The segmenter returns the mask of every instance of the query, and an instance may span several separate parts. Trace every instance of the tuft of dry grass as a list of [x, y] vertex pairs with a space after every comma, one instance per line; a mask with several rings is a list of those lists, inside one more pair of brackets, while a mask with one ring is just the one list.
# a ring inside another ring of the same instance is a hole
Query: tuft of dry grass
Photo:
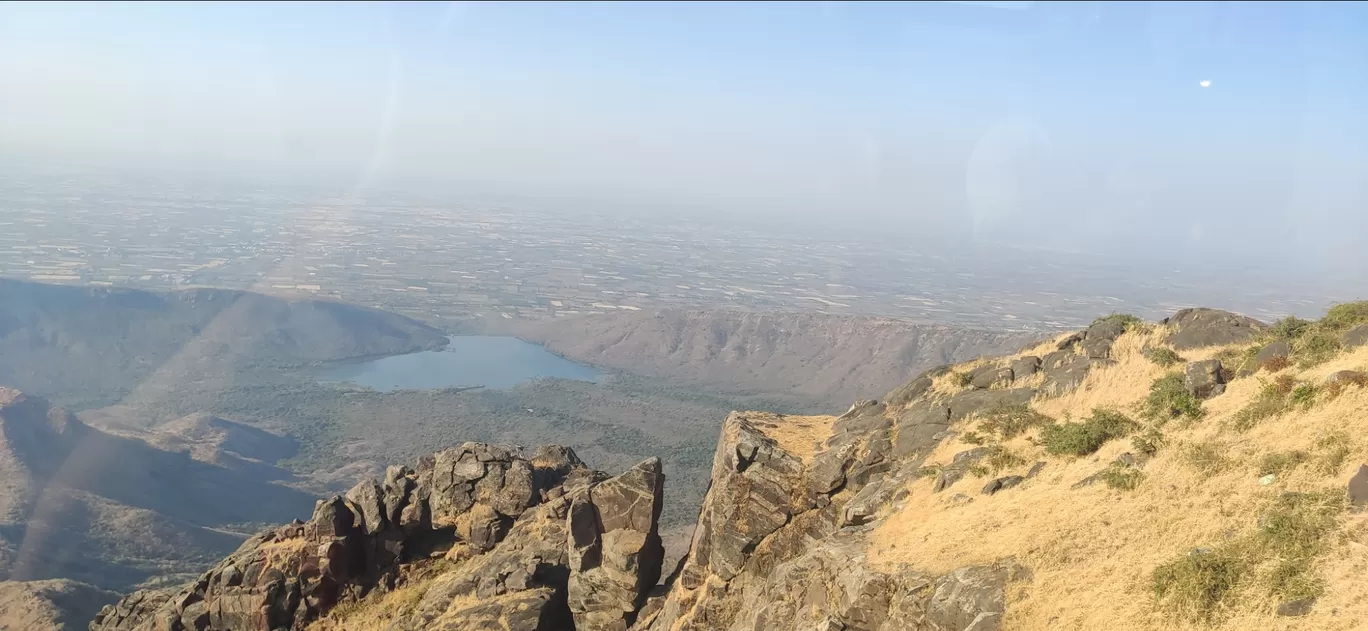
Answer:
[[833, 425], [837, 417], [828, 415], [803, 416], [797, 415], [785, 415], [762, 412], [745, 412], [745, 418], [768, 437], [775, 440], [781, 448], [792, 455], [804, 460], [810, 459], [821, 443], [831, 436]]

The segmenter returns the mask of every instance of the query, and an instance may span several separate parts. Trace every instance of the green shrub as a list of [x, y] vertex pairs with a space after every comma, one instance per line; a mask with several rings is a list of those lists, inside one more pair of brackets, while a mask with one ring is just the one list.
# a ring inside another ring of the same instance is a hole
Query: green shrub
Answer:
[[1111, 322], [1115, 322], [1120, 324], [1123, 331], [1129, 331], [1137, 327], [1144, 325], [1144, 321], [1134, 315], [1114, 313], [1109, 315], [1096, 318], [1090, 326]]
[[1225, 454], [1226, 445], [1214, 442], [1209, 441], [1201, 443], [1193, 444], [1186, 446], [1182, 453], [1182, 459], [1204, 476], [1210, 477], [1229, 469], [1233, 463]]
[[1293, 346], [1293, 354], [1299, 366], [1306, 368], [1320, 364], [1332, 359], [1341, 348], [1341, 342], [1338, 334], [1331, 330], [1318, 328], [1302, 336]]
[[1314, 323], [1294, 316], [1288, 316], [1274, 323], [1271, 331], [1276, 337], [1290, 340], [1298, 338], [1310, 330]]
[[1272, 474], [1281, 474], [1291, 471], [1308, 460], [1308, 456], [1304, 451], [1294, 450], [1295, 451], [1271, 453], [1265, 454], [1260, 460], [1257, 467], [1258, 473], [1261, 476]]
[[1275, 417], [1284, 413], [1292, 407], [1290, 396], [1298, 387], [1296, 381], [1289, 375], [1281, 375], [1271, 383], [1266, 383], [1257, 396], [1234, 415], [1231, 422], [1234, 428], [1240, 431], [1247, 431], [1264, 420]]
[[1119, 412], [1103, 408], [1095, 408], [1089, 417], [1078, 423], [1053, 424], [1042, 428], [1041, 441], [1047, 452], [1053, 455], [1066, 455], [1081, 456], [1093, 453], [1108, 441], [1126, 436], [1137, 427], [1136, 423]]
[[1102, 478], [1108, 487], [1114, 490], [1131, 490], [1136, 489], [1144, 478], [1144, 473], [1135, 468], [1118, 463], [1112, 463], [1102, 472]]
[[968, 431], [961, 434], [960, 439], [963, 443], [979, 446], [986, 444], [986, 439], [981, 435], [973, 431]]
[[933, 466], [928, 466], [920, 467], [917, 472], [917, 476], [923, 478], [936, 478], [941, 472], [944, 467], [932, 465]]
[[1349, 436], [1342, 432], [1336, 432], [1320, 438], [1315, 444], [1316, 454], [1316, 470], [1323, 475], [1335, 475], [1341, 470], [1351, 451]]
[[1190, 420], [1199, 419], [1205, 414], [1200, 402], [1188, 391], [1180, 374], [1174, 373], [1156, 379], [1151, 385], [1149, 393], [1142, 404], [1142, 417], [1161, 422], [1180, 417], [1184, 417]]
[[1308, 383], [1303, 383], [1294, 387], [1289, 398], [1292, 404], [1301, 406], [1308, 409], [1314, 403], [1317, 392], [1317, 388], [1313, 385]]
[[1004, 470], [1024, 465], [1026, 461], [1025, 459], [1000, 444], [994, 444], [988, 448], [989, 452], [981, 462], [991, 473], [996, 474]]
[[1192, 622], [1209, 623], [1215, 618], [1221, 606], [1249, 571], [1249, 561], [1236, 551], [1221, 549], [1204, 553], [1191, 553], [1156, 568], [1152, 575], [1152, 590], [1162, 610], [1177, 618]]
[[1176, 365], [1185, 361], [1180, 355], [1170, 348], [1164, 347], [1148, 347], [1143, 351], [1143, 355], [1152, 362], [1161, 367], [1166, 368]]
[[1312, 573], [1314, 560], [1328, 549], [1331, 537], [1338, 527], [1338, 517], [1346, 508], [1346, 496], [1340, 489], [1328, 489], [1323, 491], [1304, 493], [1281, 493], [1261, 517], [1256, 541], [1263, 554], [1278, 559], [1278, 563], [1264, 579], [1268, 590], [1284, 600], [1319, 596], [1322, 587], [1320, 582]]
[[995, 434], [1004, 439], [1010, 439], [1020, 435], [1032, 428], [1045, 426], [1052, 423], [1053, 419], [1033, 410], [1029, 406], [1022, 404], [996, 407], [985, 414], [979, 427], [982, 431]]
[[950, 377], [951, 382], [954, 386], [962, 388], [970, 386], [974, 377], [970, 373], [953, 371]]
[[1156, 455], [1163, 445], [1165, 440], [1161, 432], [1156, 429], [1150, 429], [1142, 434], [1134, 436], [1131, 438], [1133, 448], [1138, 452], [1150, 456]]
[[1368, 321], [1368, 301], [1353, 302], [1338, 304], [1331, 307], [1320, 321], [1319, 325], [1334, 331], [1341, 331]]

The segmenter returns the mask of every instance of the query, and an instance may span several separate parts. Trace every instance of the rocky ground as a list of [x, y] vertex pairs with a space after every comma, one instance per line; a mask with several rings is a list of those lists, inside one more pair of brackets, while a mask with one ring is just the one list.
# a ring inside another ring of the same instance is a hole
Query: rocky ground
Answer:
[[458, 629], [699, 630], [877, 630], [992, 631], [1000, 629], [1353, 629], [1368, 615], [1356, 578], [1368, 565], [1362, 507], [1368, 504], [1368, 445], [1359, 438], [1368, 404], [1368, 326], [1368, 304], [1313, 323], [1285, 320], [1272, 326], [1220, 310], [1185, 310], [1156, 325], [1117, 315], [1015, 354], [930, 370], [895, 389], [881, 401], [861, 401], [837, 418], [736, 412], [725, 420], [689, 553], [677, 568], [661, 568], [659, 525], [663, 471], [652, 458], [615, 477], [588, 469], [567, 449], [547, 446], [527, 455], [517, 449], [473, 443], [447, 450], [318, 504], [312, 519], [268, 530], [183, 588], [135, 593], [97, 615], [94, 630]]

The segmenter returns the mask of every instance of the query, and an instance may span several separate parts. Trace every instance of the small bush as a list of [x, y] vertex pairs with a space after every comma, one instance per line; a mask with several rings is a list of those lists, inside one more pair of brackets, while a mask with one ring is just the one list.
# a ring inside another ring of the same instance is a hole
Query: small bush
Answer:
[[1293, 345], [1293, 353], [1297, 360], [1298, 365], [1304, 368], [1312, 367], [1332, 359], [1341, 348], [1341, 343], [1338, 334], [1330, 330], [1318, 329], [1306, 334]]
[[[1291, 375], [1280, 375], [1273, 382], [1265, 384], [1256, 397], [1232, 417], [1232, 426], [1239, 431], [1247, 431], [1262, 421], [1285, 413], [1293, 407], [1292, 395], [1305, 384], [1299, 384]], [[1305, 399], [1309, 396], [1314, 398], [1314, 388], [1308, 395], [1306, 390], [1302, 390], [1301, 398]]]
[[951, 373], [950, 380], [953, 385], [961, 388], [968, 387], [972, 384], [973, 376], [969, 373], [955, 371]]
[[1185, 361], [1180, 355], [1173, 350], [1165, 347], [1148, 347], [1143, 352], [1144, 356], [1152, 362], [1160, 367], [1167, 368], [1176, 365]]
[[1341, 331], [1368, 321], [1368, 301], [1360, 301], [1334, 305], [1329, 309], [1324, 317], [1320, 320], [1319, 324], [1324, 327], [1333, 331]]
[[1288, 339], [1295, 339], [1300, 337], [1310, 330], [1314, 323], [1294, 316], [1288, 316], [1276, 322], [1275, 322], [1271, 330], [1272, 334], [1279, 338]]
[[1291, 360], [1286, 356], [1278, 355], [1264, 361], [1258, 368], [1271, 373], [1275, 373], [1290, 367], [1292, 364]]
[[1260, 460], [1257, 467], [1258, 475], [1281, 474], [1288, 472], [1307, 461], [1309, 455], [1302, 451], [1294, 450], [1294, 451], [1265, 454]]
[[1361, 388], [1368, 387], [1368, 374], [1360, 372], [1353, 372], [1346, 375], [1339, 376], [1336, 380], [1325, 387], [1327, 394], [1330, 398], [1335, 398], [1342, 394], [1344, 390], [1350, 386], [1356, 386]]
[[1226, 446], [1213, 442], [1205, 442], [1189, 445], [1183, 450], [1182, 457], [1184, 461], [1205, 476], [1210, 477], [1229, 469], [1233, 463], [1225, 454]]
[[1349, 443], [1349, 436], [1342, 432], [1335, 432], [1319, 439], [1315, 444], [1316, 456], [1316, 470], [1323, 475], [1335, 475], [1343, 468], [1344, 464], [1352, 450]]
[[1165, 441], [1163, 435], [1156, 429], [1149, 429], [1145, 433], [1132, 437], [1132, 445], [1137, 452], [1150, 456], [1157, 454], [1159, 450], [1163, 445]]
[[1264, 579], [1267, 589], [1284, 600], [1319, 596], [1323, 586], [1312, 573], [1314, 560], [1328, 548], [1331, 536], [1338, 527], [1338, 517], [1346, 508], [1346, 496], [1338, 488], [1306, 493], [1284, 493], [1278, 496], [1260, 519], [1260, 527], [1256, 537], [1256, 543], [1263, 554], [1277, 558], [1279, 562]]
[[1111, 322], [1115, 322], [1120, 324], [1123, 331], [1129, 331], [1137, 327], [1144, 325], [1144, 321], [1134, 315], [1113, 313], [1109, 315], [1096, 318], [1090, 326]]
[[1004, 470], [1020, 466], [1026, 464], [1026, 460], [1022, 457], [1003, 446], [998, 443], [989, 447], [989, 452], [982, 461], [983, 464], [991, 473], [996, 474]]
[[1182, 376], [1174, 373], [1156, 379], [1151, 385], [1149, 393], [1142, 405], [1142, 416], [1155, 421], [1165, 421], [1182, 416], [1192, 421], [1201, 418], [1204, 414], [1201, 404], [1187, 389]]
[[1093, 453], [1108, 441], [1126, 436], [1136, 428], [1136, 423], [1119, 412], [1097, 407], [1088, 418], [1078, 423], [1053, 424], [1045, 427], [1041, 434], [1041, 441], [1047, 452], [1053, 455], [1066, 455], [1081, 456]]
[[967, 431], [960, 435], [960, 439], [963, 443], [979, 446], [984, 445], [987, 441], [983, 436], [973, 431]]
[[1301, 406], [1304, 408], [1308, 408], [1314, 403], [1317, 392], [1317, 388], [1313, 385], [1308, 383], [1302, 383], [1293, 388], [1290, 394], [1290, 403]]
[[1010, 439], [1020, 435], [1032, 428], [1045, 426], [1052, 423], [1053, 419], [1033, 410], [1027, 405], [1012, 405], [998, 407], [986, 413], [979, 427], [982, 431], [995, 434], [1004, 439]]
[[1206, 553], [1189, 554], [1156, 568], [1152, 575], [1152, 590], [1161, 608], [1175, 617], [1192, 622], [1209, 623], [1214, 619], [1223, 603], [1249, 571], [1249, 563], [1241, 554], [1223, 549]]
[[941, 472], [944, 467], [932, 465], [933, 466], [928, 466], [920, 467], [917, 472], [917, 476], [921, 478], [936, 478]]
[[1144, 473], [1135, 468], [1117, 463], [1112, 463], [1102, 474], [1102, 478], [1108, 487], [1114, 490], [1135, 490], [1144, 478]]
[[989, 475], [990, 471], [985, 465], [976, 464], [967, 468], [966, 471], [971, 475], [978, 477], [985, 477]]

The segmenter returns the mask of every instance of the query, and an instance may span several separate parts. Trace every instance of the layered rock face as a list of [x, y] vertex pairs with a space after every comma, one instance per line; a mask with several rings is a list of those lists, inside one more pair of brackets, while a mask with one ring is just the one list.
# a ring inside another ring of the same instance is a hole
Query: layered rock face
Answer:
[[189, 586], [173, 591], [138, 592], [101, 611], [90, 627], [97, 630], [216, 631], [302, 629], [340, 604], [403, 588], [418, 569], [441, 562], [446, 570], [426, 584], [413, 608], [387, 622], [390, 629], [627, 629], [658, 577], [663, 550], [658, 532], [663, 476], [658, 458], [646, 460], [616, 478], [587, 469], [569, 449], [545, 446], [528, 459], [505, 447], [468, 443], [424, 459], [416, 468], [390, 467], [383, 481], [363, 481], [344, 496], [319, 501], [311, 519], [260, 533]]

